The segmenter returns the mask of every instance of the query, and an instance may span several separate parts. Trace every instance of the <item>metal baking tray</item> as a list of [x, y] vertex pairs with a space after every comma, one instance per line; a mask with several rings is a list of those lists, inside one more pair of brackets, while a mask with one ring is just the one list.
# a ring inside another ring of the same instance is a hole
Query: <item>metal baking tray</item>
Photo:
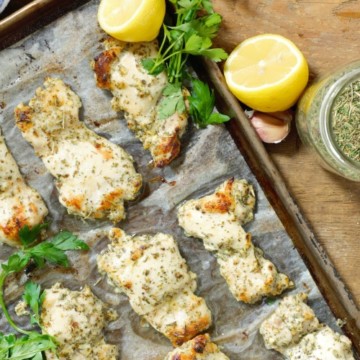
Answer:
[[[226, 126], [242, 155], [261, 186], [266, 196], [285, 228], [304, 261], [335, 317], [345, 320], [344, 331], [352, 341], [357, 352], [356, 356], [360, 359], [360, 312], [352, 299], [351, 295], [337, 273], [334, 267], [314, 235], [307, 221], [302, 214], [295, 200], [289, 192], [280, 173], [275, 166], [262, 143], [252, 128], [239, 103], [229, 91], [226, 86], [222, 73], [219, 66], [205, 59], [193, 64], [199, 76], [210, 83], [215, 88], [217, 96], [217, 106], [222, 112], [230, 114], [232, 119]], [[34, 0], [4, 18], [0, 22], [0, 50], [5, 48], [71, 10], [87, 2], [87, 0], [63, 0], [61, 3], [55, 0]]]

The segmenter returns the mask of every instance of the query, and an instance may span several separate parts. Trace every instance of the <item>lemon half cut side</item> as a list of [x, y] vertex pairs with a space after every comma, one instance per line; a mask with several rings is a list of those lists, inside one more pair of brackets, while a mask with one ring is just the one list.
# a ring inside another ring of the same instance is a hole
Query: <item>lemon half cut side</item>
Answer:
[[165, 0], [101, 0], [98, 11], [98, 21], [102, 29], [110, 35], [117, 39], [128, 42], [142, 42], [154, 40], [158, 34], [164, 18], [166, 9]]
[[286, 110], [295, 104], [307, 84], [309, 76], [309, 69], [305, 58], [301, 52], [293, 42], [280, 35], [270, 34], [262, 34], [248, 39], [243, 42], [234, 49], [225, 63], [224, 72], [225, 77], [228, 87], [237, 98], [246, 105], [256, 110], [264, 112], [273, 112]]

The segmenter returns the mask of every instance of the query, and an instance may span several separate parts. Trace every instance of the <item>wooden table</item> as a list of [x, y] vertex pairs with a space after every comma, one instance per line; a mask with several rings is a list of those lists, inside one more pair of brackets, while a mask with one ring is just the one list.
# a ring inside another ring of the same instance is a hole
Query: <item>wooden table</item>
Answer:
[[356, 183], [343, 179], [324, 170], [319, 166], [313, 154], [309, 153], [300, 142], [294, 129], [289, 137], [280, 145], [272, 145], [267, 147], [275, 163], [284, 177], [290, 191], [294, 196], [313, 230], [318, 240], [322, 244], [339, 273], [353, 295], [356, 303], [360, 307], [360, 272], [358, 262], [360, 258], [360, 183]]
[[[328, 72], [341, 65], [360, 58], [360, 0], [344, 1], [338, 0], [326, 1], [279, 0], [275, 1], [265, 0], [213, 0], [215, 9], [224, 16], [224, 23], [216, 44], [230, 51], [239, 43], [248, 37], [263, 33], [276, 33], [281, 34], [294, 41], [303, 52], [309, 63], [312, 80]], [[267, 149], [283, 176], [289, 188], [309, 222], [317, 238], [324, 247], [339, 273], [353, 295], [358, 306], [360, 306], [360, 270], [358, 264], [360, 257], [360, 184], [343, 179], [324, 170], [318, 164], [314, 155], [306, 151], [299, 139], [294, 125], [291, 134], [283, 143], [276, 145], [267, 145]]]

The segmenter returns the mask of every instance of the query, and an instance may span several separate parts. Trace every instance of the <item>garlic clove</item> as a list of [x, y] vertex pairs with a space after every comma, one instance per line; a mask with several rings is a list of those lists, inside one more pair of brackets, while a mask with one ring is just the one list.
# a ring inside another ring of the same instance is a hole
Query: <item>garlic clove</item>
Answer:
[[291, 112], [271, 113], [268, 114], [255, 111], [250, 120], [257, 133], [263, 142], [268, 143], [278, 143], [285, 139], [289, 133], [292, 116]]

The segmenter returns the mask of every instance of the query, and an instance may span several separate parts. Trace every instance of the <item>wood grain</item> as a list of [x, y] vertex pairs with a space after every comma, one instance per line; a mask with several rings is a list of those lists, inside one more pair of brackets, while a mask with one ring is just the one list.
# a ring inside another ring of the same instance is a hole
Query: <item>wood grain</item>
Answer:
[[282, 144], [267, 146], [269, 153], [282, 174], [290, 191], [295, 198], [314, 231], [318, 241], [322, 244], [348, 288], [352, 292], [354, 299], [359, 307], [360, 301], [360, 283], [359, 278], [360, 272], [358, 263], [360, 256], [360, 184], [343, 179], [324, 170], [320, 167], [312, 153], [308, 152], [300, 142], [295, 131]]
[[[213, 0], [215, 9], [224, 17], [223, 25], [215, 44], [230, 51], [239, 43], [248, 37], [263, 33], [275, 33], [283, 35], [295, 42], [305, 55], [309, 63], [312, 80], [331, 71], [340, 66], [349, 62], [360, 59], [360, 0], [345, 1], [333, 0], [322, 1], [298, 0], [283, 1], [259, 0]], [[358, 306], [360, 305], [360, 273], [358, 262], [360, 255], [360, 184], [343, 179], [322, 169], [312, 153], [307, 152], [300, 142], [294, 128], [291, 134], [281, 145], [268, 145], [267, 149], [283, 176], [290, 190], [309, 222], [317, 238], [324, 247], [339, 273], [352, 293]]]
[[360, 58], [360, 44], [359, 40], [360, 30], [360, 0], [350, 0], [346, 1], [334, 0], [313, 1], [309, 0], [291, 0], [287, 1], [281, 0], [213, 0], [215, 9], [223, 15], [224, 21], [216, 43], [222, 45], [226, 50], [230, 51], [239, 43], [248, 37], [263, 33], [275, 33], [280, 34], [292, 40], [302, 51], [308, 60], [312, 75], [314, 76], [328, 72], [341, 65]]

